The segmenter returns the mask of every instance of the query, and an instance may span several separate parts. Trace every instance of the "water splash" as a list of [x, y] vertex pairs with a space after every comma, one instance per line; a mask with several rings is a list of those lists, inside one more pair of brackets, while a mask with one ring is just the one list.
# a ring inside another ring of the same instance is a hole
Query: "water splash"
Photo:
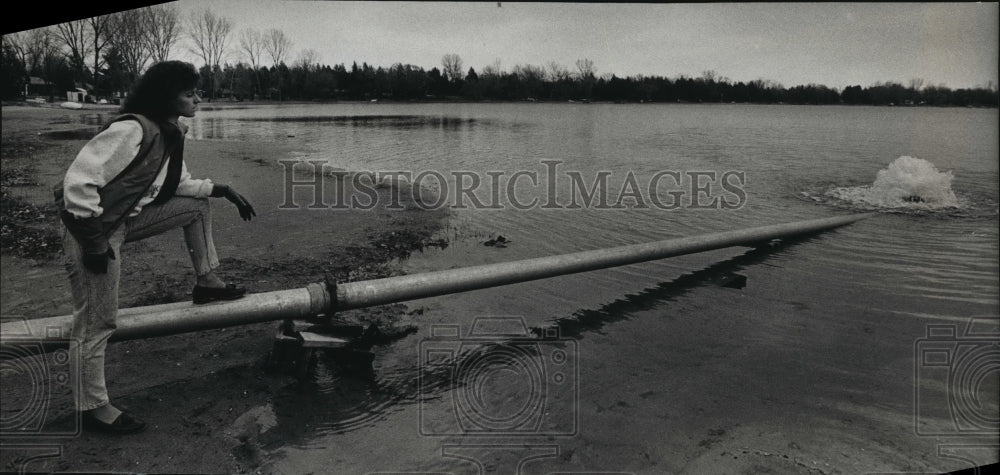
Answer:
[[870, 185], [850, 187], [838, 187], [826, 192], [827, 196], [864, 208], [875, 209], [896, 209], [931, 210], [961, 207], [960, 201], [951, 188], [953, 177], [951, 171], [941, 172], [930, 161], [908, 156], [900, 156], [885, 169], [879, 171], [874, 182]]

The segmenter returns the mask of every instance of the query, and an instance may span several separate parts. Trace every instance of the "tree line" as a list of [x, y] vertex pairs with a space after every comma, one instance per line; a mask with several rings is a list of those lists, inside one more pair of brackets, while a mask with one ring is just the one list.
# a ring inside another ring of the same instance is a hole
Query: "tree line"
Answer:
[[479, 69], [465, 67], [459, 54], [444, 54], [439, 69], [399, 63], [388, 66], [357, 64], [320, 65], [316, 50], [299, 50], [296, 60], [291, 59], [292, 40], [279, 29], [263, 31], [244, 29], [234, 35], [232, 22], [205, 9], [182, 18], [176, 7], [167, 3], [3, 36], [2, 71], [4, 100], [23, 98], [30, 77], [41, 78], [53, 97], [86, 84], [96, 97], [113, 97], [126, 91], [147, 66], [166, 59], [178, 48], [185, 48], [201, 60], [202, 89], [207, 99], [302, 101], [365, 100], [423, 101], [428, 100], [506, 101], [564, 101], [831, 104], [962, 106], [998, 107], [996, 85], [952, 90], [944, 85], [925, 85], [924, 80], [911, 80], [907, 85], [890, 81], [867, 86], [853, 85], [840, 90], [817, 84], [786, 87], [770, 80], [734, 81], [707, 70], [697, 77], [619, 76], [609, 72], [599, 76], [592, 60], [578, 59], [572, 69], [553, 61], [544, 65], [518, 64], [505, 71], [498, 60]]
[[[15, 99], [31, 93], [32, 89], [45, 91], [52, 98], [79, 87], [87, 89], [96, 97], [114, 97], [128, 91], [137, 78], [152, 64], [169, 59], [180, 47], [197, 56], [212, 71], [231, 59], [256, 69], [263, 67], [262, 62], [266, 57], [276, 66], [284, 63], [292, 48], [291, 39], [280, 29], [271, 29], [263, 32], [251, 29], [241, 30], [234, 38], [232, 21], [205, 9], [183, 17], [175, 4], [162, 4], [3, 35], [2, 40], [2, 97], [6, 100]], [[223, 87], [212, 74], [204, 78], [206, 90], [214, 93]], [[33, 84], [31, 78], [40, 78], [42, 85]]]
[[416, 65], [398, 63], [388, 67], [354, 63], [349, 66], [300, 63], [291, 66], [281, 63], [276, 67], [253, 68], [243, 63], [212, 68], [202, 67], [203, 89], [215, 88], [208, 96], [236, 100], [282, 100], [313, 101], [364, 100], [421, 101], [459, 100], [468, 101], [557, 101], [735, 103], [777, 104], [935, 106], [998, 107], [998, 92], [993, 86], [953, 90], [943, 85], [921, 87], [916, 80], [909, 85], [892, 82], [879, 83], [865, 87], [857, 85], [840, 90], [817, 84], [801, 85], [787, 88], [775, 82], [762, 79], [746, 82], [718, 78], [710, 71], [697, 78], [685, 77], [636, 76], [621, 78], [611, 73], [597, 77], [591, 69], [573, 73], [556, 65], [549, 68], [531, 65], [515, 65], [509, 72], [491, 64], [478, 72], [473, 67], [459, 74], [446, 58], [441, 68], [434, 67], [428, 70]]

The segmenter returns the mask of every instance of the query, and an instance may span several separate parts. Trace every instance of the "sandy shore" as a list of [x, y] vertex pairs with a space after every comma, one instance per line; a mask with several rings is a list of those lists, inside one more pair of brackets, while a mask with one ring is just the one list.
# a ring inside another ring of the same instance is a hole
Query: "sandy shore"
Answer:
[[[240, 431], [248, 409], [265, 404], [276, 389], [295, 383], [291, 376], [267, 373], [261, 369], [272, 343], [276, 324], [267, 323], [112, 344], [109, 348], [107, 373], [112, 400], [142, 416], [150, 425], [143, 434], [115, 438], [87, 433], [73, 437], [45, 437], [66, 425], [72, 410], [69, 392], [54, 388], [41, 436], [4, 439], [0, 470], [207, 473], [252, 472], [259, 465], [252, 442]], [[372, 278], [393, 272], [390, 262], [430, 244], [430, 236], [442, 225], [446, 212], [420, 210], [407, 204], [405, 192], [402, 199], [405, 210], [307, 210], [308, 189], [295, 194], [299, 209], [278, 209], [285, 200], [281, 168], [274, 160], [293, 157], [294, 150], [266, 143], [188, 140], [185, 157], [192, 175], [231, 184], [252, 202], [259, 216], [249, 223], [240, 220], [235, 208], [224, 200], [213, 200], [214, 234], [222, 263], [221, 276], [256, 292], [303, 287], [330, 274], [340, 281]], [[58, 244], [56, 216], [52, 209], [50, 188], [101, 121], [115, 114], [111, 107], [78, 110], [14, 105], [3, 105], [4, 240], [2, 257], [2, 314], [5, 320], [71, 314], [70, 292]], [[120, 307], [127, 307], [188, 300], [195, 279], [179, 230], [124, 246]], [[388, 333], [408, 331], [406, 306], [392, 305], [338, 316], [349, 322], [376, 323]], [[4, 399], [11, 401], [31, 390], [30, 385], [5, 380]], [[390, 188], [377, 189], [384, 199]], [[4, 411], [20, 410], [5, 403]], [[357, 192], [348, 186], [347, 197]]]

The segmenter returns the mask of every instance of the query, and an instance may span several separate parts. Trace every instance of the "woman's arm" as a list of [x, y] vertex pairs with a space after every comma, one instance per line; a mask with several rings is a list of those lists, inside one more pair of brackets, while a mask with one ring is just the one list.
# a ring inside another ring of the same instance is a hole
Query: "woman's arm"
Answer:
[[256, 214], [252, 206], [244, 197], [227, 185], [217, 184], [213, 183], [210, 179], [193, 179], [186, 166], [186, 163], [182, 162], [182, 170], [180, 180], [175, 194], [179, 196], [187, 196], [199, 198], [206, 197], [223, 197], [237, 206], [241, 218], [247, 221], [251, 220]]
[[82, 148], [68, 168], [63, 183], [63, 198], [66, 210], [77, 218], [92, 218], [101, 216], [103, 212], [98, 191], [119, 174], [132, 162], [139, 150], [143, 136], [143, 129], [137, 121], [127, 120], [114, 123], [93, 138]]
[[214, 185], [211, 179], [193, 179], [186, 166], [186, 162], [182, 162], [182, 169], [181, 174], [175, 195], [180, 196], [185, 196], [199, 198], [204, 198], [210, 196]]

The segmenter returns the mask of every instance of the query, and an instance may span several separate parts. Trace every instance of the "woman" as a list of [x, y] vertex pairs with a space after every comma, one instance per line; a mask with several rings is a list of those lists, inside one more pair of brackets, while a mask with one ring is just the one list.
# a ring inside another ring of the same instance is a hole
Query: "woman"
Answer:
[[253, 207], [231, 187], [213, 183], [210, 179], [192, 179], [183, 159], [185, 125], [178, 121], [179, 117], [195, 117], [200, 99], [197, 89], [199, 74], [191, 63], [170, 61], [155, 64], [143, 75], [121, 108], [122, 114], [112, 119], [79, 153], [69, 167], [61, 184], [54, 189], [61, 214], [66, 265], [70, 278], [74, 309], [71, 357], [78, 359], [76, 379], [72, 384], [84, 429], [117, 433], [130, 433], [142, 430], [146, 423], [110, 404], [104, 376], [104, 357], [108, 339], [116, 328], [121, 247], [123, 243], [142, 239], [182, 226], [185, 239], [198, 279], [192, 293], [195, 304], [241, 298], [246, 290], [224, 282], [214, 271], [220, 265], [213, 242], [208, 197], [223, 197], [234, 203], [243, 219], [250, 220], [255, 214]]

